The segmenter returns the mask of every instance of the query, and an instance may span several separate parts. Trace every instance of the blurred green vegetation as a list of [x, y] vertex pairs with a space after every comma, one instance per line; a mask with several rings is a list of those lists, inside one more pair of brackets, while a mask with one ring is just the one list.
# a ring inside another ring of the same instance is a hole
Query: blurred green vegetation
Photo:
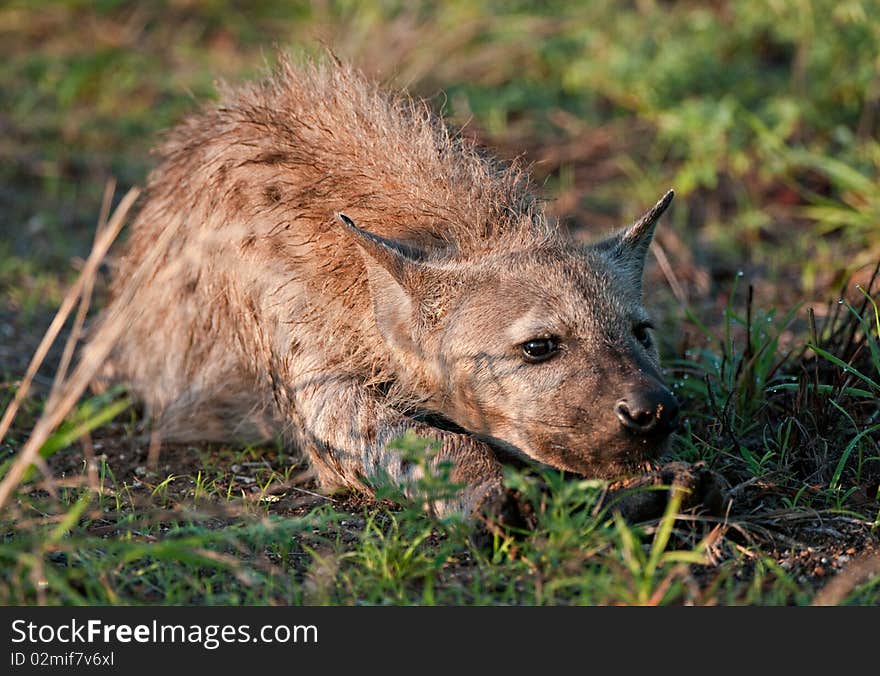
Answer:
[[2, 229], [15, 255], [30, 254], [54, 268], [87, 246], [105, 178], [115, 175], [122, 184], [143, 183], [157, 134], [215, 93], [214, 80], [257, 77], [277, 48], [320, 55], [324, 45], [379, 78], [426, 97], [492, 147], [536, 161], [535, 175], [572, 224], [605, 229], [630, 217], [670, 184], [677, 189], [676, 225], [695, 243], [696, 261], [710, 269], [718, 259], [728, 267], [745, 258], [771, 278], [813, 293], [839, 278], [834, 273], [869, 263], [878, 255], [876, 229], [880, 206], [875, 188], [880, 167], [880, 3], [870, 0], [789, 0], [702, 2], [427, 2], [78, 2], [10, 2], [0, 9], [0, 96], [3, 100], [0, 163]]

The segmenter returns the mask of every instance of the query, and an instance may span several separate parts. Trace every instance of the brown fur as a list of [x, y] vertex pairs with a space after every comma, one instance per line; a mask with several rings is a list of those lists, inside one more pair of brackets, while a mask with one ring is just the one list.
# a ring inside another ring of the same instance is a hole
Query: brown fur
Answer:
[[[164, 233], [174, 234], [136, 296], [145, 309], [116, 348], [107, 376], [127, 382], [144, 403], [164, 438], [182, 440], [263, 439], [281, 433], [310, 459], [324, 485], [363, 488], [384, 475], [409, 487], [419, 478], [420, 466], [404, 461], [388, 443], [408, 430], [438, 442], [437, 462], [452, 462], [452, 478], [467, 485], [460, 498], [434, 506], [440, 511], [473, 510], [501, 499], [501, 457], [510, 454], [586, 475], [605, 476], [658, 453], [665, 436], [636, 436], [623, 428], [613, 408], [629, 392], [662, 388], [655, 350], [633, 338], [633, 327], [647, 319], [640, 300], [642, 264], [656, 221], [668, 200], [630, 229], [589, 248], [578, 244], [554, 222], [548, 221], [520, 169], [500, 165], [448, 130], [423, 104], [378, 90], [350, 68], [333, 62], [295, 66], [285, 60], [269, 81], [223, 92], [221, 100], [189, 118], [172, 132], [163, 147], [126, 250], [117, 263], [113, 285], [117, 297]], [[521, 345], [532, 338], [559, 337], [559, 354], [538, 365], [524, 362]]]

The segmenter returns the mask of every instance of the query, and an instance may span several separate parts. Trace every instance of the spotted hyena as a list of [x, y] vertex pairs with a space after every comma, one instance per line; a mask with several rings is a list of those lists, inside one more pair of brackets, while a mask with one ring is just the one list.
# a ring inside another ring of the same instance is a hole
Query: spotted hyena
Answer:
[[430, 464], [449, 463], [452, 481], [466, 486], [457, 496], [432, 505], [439, 513], [495, 508], [503, 502], [502, 462], [521, 459], [592, 477], [611, 477], [658, 455], [675, 425], [680, 406], [661, 378], [651, 321], [641, 299], [642, 268], [657, 221], [672, 199], [670, 191], [636, 223], [597, 243], [583, 245], [545, 214], [522, 169], [497, 162], [449, 129], [420, 102], [381, 90], [351, 68], [334, 61], [296, 65], [284, 60], [269, 80], [231, 90], [174, 129], [162, 147], [125, 250], [116, 262], [113, 289], [117, 298], [133, 283], [138, 311], [112, 355], [106, 377], [127, 382], [143, 403], [164, 440], [260, 440], [280, 434], [308, 458], [323, 487], [366, 490], [381, 477], [411, 489], [427, 466], [401, 454], [391, 442], [407, 432], [435, 442]]

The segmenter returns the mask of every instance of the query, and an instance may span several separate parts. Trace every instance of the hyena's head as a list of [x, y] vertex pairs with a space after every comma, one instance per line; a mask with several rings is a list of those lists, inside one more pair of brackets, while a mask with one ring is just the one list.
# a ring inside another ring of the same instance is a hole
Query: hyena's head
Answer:
[[635, 224], [599, 244], [585, 246], [562, 238], [530, 250], [507, 252], [466, 262], [421, 257], [417, 250], [358, 229], [348, 218], [340, 217], [360, 246], [368, 273], [376, 323], [404, 378], [423, 383], [428, 408], [503, 450], [558, 468], [590, 476], [610, 476], [658, 455], [676, 424], [679, 405], [661, 377], [650, 317], [642, 304], [642, 270], [656, 222], [672, 200], [671, 191]]

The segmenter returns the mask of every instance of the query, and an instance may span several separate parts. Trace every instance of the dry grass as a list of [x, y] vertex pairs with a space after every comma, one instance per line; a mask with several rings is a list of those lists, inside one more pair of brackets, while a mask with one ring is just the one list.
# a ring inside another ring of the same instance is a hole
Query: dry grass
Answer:
[[[91, 348], [83, 353], [71, 376], [66, 378], [66, 370], [81, 334], [83, 320], [89, 304], [98, 268], [121, 230], [130, 209], [139, 195], [139, 190], [131, 189], [124, 197], [108, 222], [100, 222], [91, 252], [77, 280], [69, 291], [32, 359], [14, 399], [7, 407], [0, 422], [0, 441], [4, 437], [12, 423], [22, 399], [26, 396], [33, 378], [73, 308], [78, 303], [80, 308], [64, 348], [64, 354], [42, 414], [0, 484], [0, 509], [7, 503], [27, 470], [33, 464], [37, 464], [48, 479], [51, 475], [39, 456], [39, 450], [76, 404], [103, 365], [114, 344], [137, 308], [134, 298], [129, 298], [121, 311], [109, 317], [91, 344]], [[108, 196], [103, 204], [110, 204]]]

